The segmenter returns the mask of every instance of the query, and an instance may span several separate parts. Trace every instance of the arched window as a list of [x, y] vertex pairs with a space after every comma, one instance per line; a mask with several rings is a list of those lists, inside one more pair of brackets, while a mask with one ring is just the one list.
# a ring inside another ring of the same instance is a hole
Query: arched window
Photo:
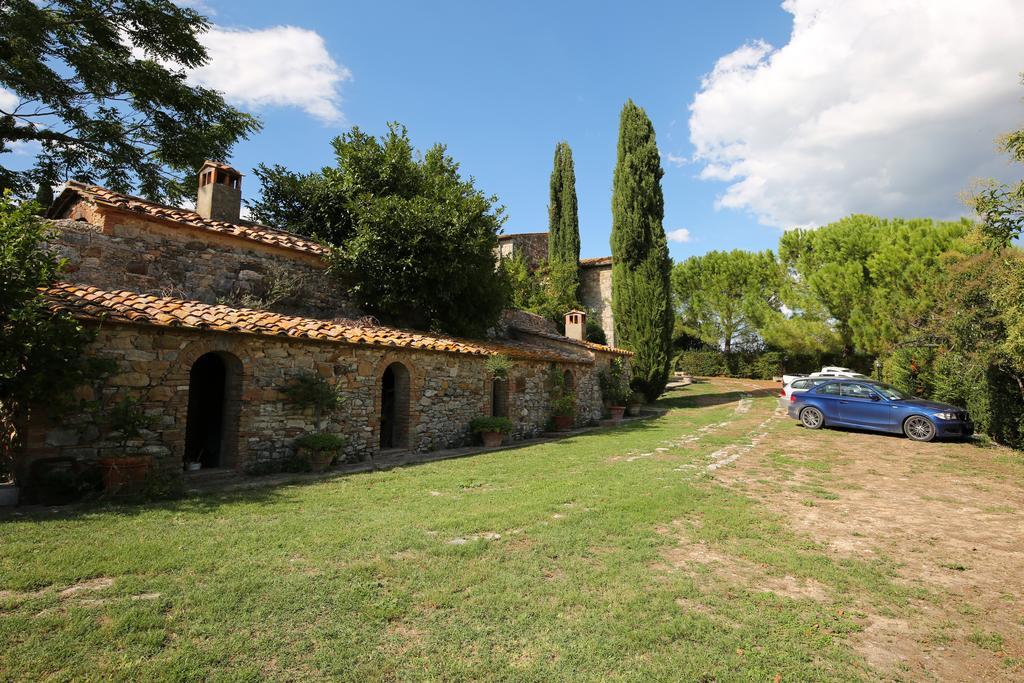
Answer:
[[202, 468], [231, 467], [236, 464], [239, 416], [240, 412], [242, 363], [236, 356], [225, 352], [210, 352], [199, 357], [192, 365], [190, 373], [184, 458], [186, 462], [200, 461]]
[[563, 384], [565, 392], [569, 393], [575, 391], [575, 383], [574, 376], [571, 370], [566, 369], [563, 374]]
[[410, 373], [402, 363], [396, 362], [386, 367], [381, 379], [381, 403], [379, 444], [381, 449], [404, 449], [409, 447]]

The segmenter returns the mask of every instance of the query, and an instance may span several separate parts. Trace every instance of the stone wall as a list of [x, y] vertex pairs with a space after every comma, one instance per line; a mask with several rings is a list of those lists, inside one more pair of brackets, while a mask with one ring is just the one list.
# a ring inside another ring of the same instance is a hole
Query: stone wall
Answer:
[[548, 239], [547, 232], [542, 233], [524, 233], [499, 236], [499, 249], [498, 253], [499, 259], [512, 258], [519, 253], [523, 255], [529, 268], [533, 270], [548, 259]]
[[[299, 372], [315, 372], [342, 389], [346, 402], [338, 412], [323, 419], [322, 430], [347, 436], [350, 455], [372, 453], [379, 450], [382, 375], [390, 363], [402, 363], [409, 372], [408, 448], [423, 451], [465, 445], [473, 439], [467, 427], [473, 418], [491, 413], [492, 384], [484, 368], [483, 356], [355, 346], [305, 340], [108, 323], [100, 327], [89, 353], [115, 360], [118, 369], [99, 386], [78, 388], [75, 395], [95, 407], [51, 422], [42, 409], [34, 411], [25, 434], [27, 458], [62, 455], [85, 459], [140, 453], [153, 456], [157, 470], [173, 475], [181, 472], [185, 448], [190, 387], [190, 370], [199, 358], [212, 352], [224, 360], [227, 370], [226, 424], [221, 466], [243, 470], [255, 464], [285, 461], [293, 455], [295, 438], [314, 430], [313, 415], [286, 402], [280, 390]], [[604, 353], [595, 365], [516, 361], [508, 379], [507, 414], [516, 424], [513, 439], [536, 435], [548, 425], [552, 373], [572, 372], [577, 393], [578, 425], [600, 419], [602, 411], [597, 374], [608, 363]], [[107, 432], [100, 416], [128, 397], [136, 400], [152, 421], [138, 438], [127, 441]]]
[[581, 269], [581, 302], [588, 312], [601, 326], [605, 333], [609, 345], [614, 347], [614, 324], [611, 304], [612, 294], [612, 265], [604, 265], [586, 266]]
[[[129, 215], [107, 215], [102, 222], [88, 215], [89, 205], [83, 202], [76, 208], [83, 220], [49, 220], [56, 232], [51, 244], [55, 252], [68, 260], [68, 271], [63, 277], [68, 281], [86, 283], [102, 289], [123, 289], [205, 302], [270, 309], [280, 313], [318, 317], [359, 317], [360, 311], [339, 298], [338, 291], [324, 275], [324, 263], [319, 257], [179, 225], [172, 226]], [[270, 306], [262, 305], [270, 296], [285, 294]]]

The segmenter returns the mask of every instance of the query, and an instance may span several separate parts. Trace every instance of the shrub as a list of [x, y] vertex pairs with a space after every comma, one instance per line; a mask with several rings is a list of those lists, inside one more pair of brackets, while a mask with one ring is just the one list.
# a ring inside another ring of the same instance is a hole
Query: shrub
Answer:
[[345, 398], [340, 392], [341, 386], [333, 386], [317, 373], [311, 372], [305, 372], [297, 375], [280, 390], [289, 402], [300, 407], [313, 409], [315, 430], [319, 433], [323, 415], [339, 408], [344, 404]]
[[345, 438], [339, 435], [321, 432], [316, 432], [303, 435], [295, 440], [295, 444], [298, 448], [302, 448], [314, 451], [336, 451], [342, 449], [348, 441]]
[[551, 400], [551, 407], [552, 411], [555, 416], [570, 416], [574, 415], [576, 398], [574, 392], [566, 392]]
[[471, 431], [475, 433], [490, 432], [495, 432], [505, 434], [511, 433], [514, 428], [514, 423], [508, 417], [479, 417], [472, 420], [469, 426]]
[[631, 396], [632, 392], [627, 381], [624, 364], [620, 358], [615, 358], [611, 362], [607, 371], [602, 371], [599, 376], [599, 383], [604, 402], [613, 406], [624, 406]]

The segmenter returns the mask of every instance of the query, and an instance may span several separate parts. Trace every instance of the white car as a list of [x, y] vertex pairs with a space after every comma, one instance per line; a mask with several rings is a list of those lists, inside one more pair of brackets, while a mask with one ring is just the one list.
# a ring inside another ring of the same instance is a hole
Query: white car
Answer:
[[865, 375], [856, 372], [851, 369], [833, 366], [824, 366], [820, 372], [811, 373], [809, 377], [843, 378], [852, 379], [859, 379], [866, 380], [870, 378]]
[[828, 379], [823, 377], [797, 376], [793, 376], [792, 381], [785, 383], [779, 397], [789, 399], [795, 393], [799, 393], [810, 389], [819, 384], [824, 383]]

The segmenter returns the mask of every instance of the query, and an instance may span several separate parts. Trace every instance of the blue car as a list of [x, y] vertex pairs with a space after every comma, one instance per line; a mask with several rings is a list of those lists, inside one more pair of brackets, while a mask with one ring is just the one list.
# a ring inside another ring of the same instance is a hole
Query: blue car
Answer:
[[847, 427], [902, 434], [915, 441], [931, 441], [936, 438], [949, 437], [967, 437], [973, 434], [974, 426], [966, 410], [942, 403], [914, 398], [887, 384], [862, 380], [838, 379], [823, 383], [807, 391], [791, 394], [788, 414], [809, 429], [818, 429], [827, 426]]

